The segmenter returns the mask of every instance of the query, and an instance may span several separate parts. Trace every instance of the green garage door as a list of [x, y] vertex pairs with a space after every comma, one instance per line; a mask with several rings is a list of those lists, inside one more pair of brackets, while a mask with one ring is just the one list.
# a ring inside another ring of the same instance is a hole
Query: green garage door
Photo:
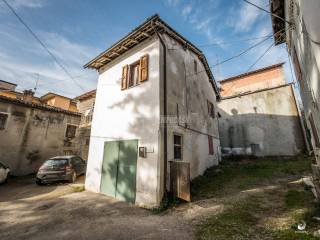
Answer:
[[101, 185], [101, 192], [118, 199], [133, 203], [135, 202], [136, 178], [137, 156], [138, 140], [126, 140], [124, 141], [115, 141], [105, 142], [104, 152], [104, 156], [102, 168]]

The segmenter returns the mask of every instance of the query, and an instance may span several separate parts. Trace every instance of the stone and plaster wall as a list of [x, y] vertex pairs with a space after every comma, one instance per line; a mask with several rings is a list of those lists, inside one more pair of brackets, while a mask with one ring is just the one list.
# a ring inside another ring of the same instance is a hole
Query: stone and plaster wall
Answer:
[[68, 114], [63, 112], [59, 112], [31, 107], [23, 104], [18, 104], [11, 100], [1, 100], [0, 101], [0, 113], [8, 115], [4, 129], [0, 129], [0, 161], [9, 166], [13, 175], [24, 175], [36, 172], [41, 164], [48, 158], [66, 153], [70, 153], [75, 151], [75, 147], [73, 141], [75, 139], [66, 139], [65, 135], [66, 133], [67, 124], [79, 125], [80, 120], [80, 116], [76, 114]]
[[219, 129], [222, 149], [222, 153], [226, 155], [245, 155], [266, 156], [295, 155], [304, 151], [305, 147], [303, 134], [297, 106], [292, 87], [292, 85], [283, 85], [275, 88], [258, 91], [239, 96], [230, 97], [224, 99], [218, 104], [221, 117], [219, 119]]
[[[218, 165], [220, 158], [220, 144], [219, 137], [217, 113], [216, 94], [212, 86], [202, 63], [196, 55], [190, 50], [185, 48], [167, 35], [163, 35], [167, 48], [167, 86], [168, 116], [174, 122], [168, 124], [168, 161], [174, 161], [173, 135], [176, 134], [183, 136], [183, 145], [182, 160], [190, 163], [190, 175], [191, 179], [203, 174], [206, 169], [214, 165]], [[214, 119], [208, 114], [208, 100], [214, 105], [215, 113]], [[213, 146], [214, 154], [210, 156], [209, 152], [208, 135], [213, 136]]]
[[87, 98], [79, 100], [77, 104], [77, 107], [79, 112], [82, 116], [79, 128], [78, 140], [77, 145], [79, 149], [79, 155], [85, 160], [89, 159], [88, 158], [90, 139], [91, 127], [93, 110], [94, 108], [95, 99], [95, 95], [94, 95]]

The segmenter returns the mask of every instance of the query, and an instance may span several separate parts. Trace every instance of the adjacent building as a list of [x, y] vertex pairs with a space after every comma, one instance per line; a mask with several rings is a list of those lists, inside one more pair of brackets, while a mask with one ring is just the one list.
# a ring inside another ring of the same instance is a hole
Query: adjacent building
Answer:
[[77, 105], [76, 101], [72, 99], [55, 93], [50, 92], [40, 97], [41, 104], [42, 103], [59, 108], [70, 111], [74, 112], [78, 112]]
[[201, 51], [162, 20], [156, 14], [91, 61], [84, 67], [96, 69], [99, 75], [91, 132], [89, 154], [85, 186], [87, 190], [104, 193], [113, 197], [140, 205], [151, 206], [159, 205], [166, 192], [171, 191], [179, 197], [190, 201], [189, 183], [191, 179], [201, 174], [209, 167], [219, 163], [219, 138], [216, 101], [219, 97], [219, 91], [204, 55]]
[[[70, 105], [65, 104], [64, 106], [57, 107], [58, 101], [51, 100], [56, 97], [50, 98], [46, 97], [42, 99], [34, 96], [34, 92], [30, 90], [19, 92], [14, 88], [18, 85], [3, 81], [0, 81], [0, 161], [6, 165], [9, 166], [13, 175], [24, 175], [36, 172], [41, 164], [48, 158], [59, 155], [77, 154], [79, 150], [77, 145], [78, 137], [78, 127], [80, 123], [81, 114], [70, 109]], [[59, 96], [60, 99], [68, 99], [64, 97]]]
[[320, 84], [320, 14], [320, 1], [316, 0], [270, 0], [270, 8], [273, 15], [271, 15], [273, 27], [273, 31], [279, 34], [275, 34], [275, 43], [278, 44], [286, 43], [288, 51], [292, 60], [297, 80], [300, 87], [300, 93], [304, 110], [307, 128], [307, 135], [312, 144], [313, 152], [316, 157], [316, 161], [313, 166], [315, 184], [318, 189], [318, 194], [320, 197]]
[[259, 156], [290, 156], [302, 153], [305, 149], [305, 141], [303, 127], [298, 106], [294, 92], [293, 85], [286, 82], [283, 67], [283, 63], [281, 63], [236, 76], [220, 81], [222, 100], [218, 103], [220, 116], [219, 121], [219, 127], [221, 146], [223, 155], [230, 156], [244, 155]]
[[90, 140], [91, 126], [95, 101], [96, 94], [96, 90], [92, 90], [92, 91], [87, 92], [79, 96], [74, 99], [77, 103], [77, 107], [78, 111], [81, 115], [81, 119], [78, 131], [78, 141], [77, 145], [79, 149], [78, 153], [83, 159], [87, 160], [88, 156]]

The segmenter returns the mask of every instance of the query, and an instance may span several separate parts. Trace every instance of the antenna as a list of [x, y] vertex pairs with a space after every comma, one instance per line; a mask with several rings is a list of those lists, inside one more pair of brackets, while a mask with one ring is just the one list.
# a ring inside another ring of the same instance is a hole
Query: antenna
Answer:
[[216, 62], [217, 61], [216, 65], [217, 63], [216, 67], [217, 65], [216, 72], [216, 78], [218, 82], [220, 79], [220, 67], [218, 55], [216, 55], [216, 60], [217, 58]]
[[40, 74], [39, 73], [35, 73], [36, 77], [36, 80], [34, 90], [34, 95], [36, 92], [37, 88], [40, 76]]

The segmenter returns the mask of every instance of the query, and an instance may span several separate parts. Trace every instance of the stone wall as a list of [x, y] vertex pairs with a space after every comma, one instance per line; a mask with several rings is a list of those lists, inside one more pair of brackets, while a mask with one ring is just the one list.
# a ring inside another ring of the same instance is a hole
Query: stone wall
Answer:
[[68, 113], [65, 111], [56, 111], [49, 108], [42, 107], [38, 108], [29, 104], [25, 104], [20, 101], [0, 99], [0, 114], [7, 116], [3, 127], [0, 131], [0, 161], [9, 166], [13, 175], [24, 175], [36, 172], [41, 164], [47, 159], [54, 156], [73, 153], [77, 153], [74, 144], [74, 138], [65, 138], [67, 126], [69, 124], [78, 126], [80, 121], [80, 116], [77, 114]]

